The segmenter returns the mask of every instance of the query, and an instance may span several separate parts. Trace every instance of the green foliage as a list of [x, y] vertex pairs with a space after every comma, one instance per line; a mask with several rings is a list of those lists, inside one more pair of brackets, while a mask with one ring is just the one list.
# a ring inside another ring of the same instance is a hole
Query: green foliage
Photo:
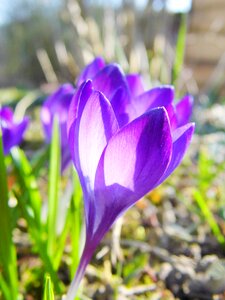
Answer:
[[[10, 209], [8, 203], [9, 196], [7, 186], [7, 177], [3, 151], [2, 136], [1, 127], [0, 129], [0, 189], [1, 193], [0, 198], [0, 235], [1, 239], [0, 246], [0, 285], [3, 295], [6, 300], [17, 300], [18, 294], [17, 264], [16, 255], [16, 250], [12, 238], [12, 225], [11, 214]], [[1, 291], [0, 294], [1, 297]]]
[[133, 256], [126, 264], [123, 268], [123, 272], [125, 283], [129, 285], [132, 285], [134, 280], [138, 277], [137, 276], [147, 263], [148, 257], [149, 256], [144, 253], [138, 253]]
[[48, 275], [45, 276], [45, 280], [44, 295], [43, 300], [52, 300], [56, 299], [54, 297], [53, 287], [50, 276]]
[[225, 240], [224, 236], [221, 231], [220, 227], [219, 227], [215, 218], [209, 207], [208, 202], [207, 204], [207, 199], [201, 192], [201, 191], [194, 189], [193, 192], [193, 196], [197, 203], [205, 220], [206, 221], [207, 221], [212, 231], [212, 232], [215, 236], [220, 244], [224, 247], [225, 247]]
[[205, 221], [207, 221], [213, 233], [217, 239], [220, 244], [225, 248], [225, 238], [221, 231], [220, 227], [219, 227], [216, 219], [210, 207], [210, 202], [216, 204], [215, 199], [209, 198], [208, 195], [208, 189], [213, 186], [213, 182], [218, 174], [219, 169], [220, 168], [216, 167], [215, 161], [213, 161], [204, 150], [199, 153], [198, 168], [197, 187], [193, 189], [193, 196], [196, 202], [200, 209], [202, 215]]
[[82, 221], [82, 192], [78, 176], [75, 170], [73, 170], [73, 175], [74, 191], [71, 203], [70, 212], [69, 212], [71, 220], [71, 226], [72, 224], [71, 231], [73, 232], [72, 239], [72, 244], [71, 259], [72, 261], [70, 270], [71, 280], [73, 278], [79, 263], [80, 257], [80, 237]]
[[[58, 122], [56, 118], [54, 121], [53, 135], [50, 147], [50, 153], [48, 148], [30, 163], [21, 149], [14, 147], [11, 151], [11, 157], [17, 179], [18, 180], [13, 189], [14, 194], [18, 200], [18, 206], [21, 212], [21, 216], [24, 217], [28, 225], [28, 230], [34, 244], [34, 251], [37, 252], [43, 263], [46, 271], [50, 275], [55, 288], [56, 293], [60, 294], [64, 288], [57, 275], [57, 271], [61, 263], [67, 237], [71, 228], [71, 277], [76, 270], [79, 261], [81, 220], [81, 213], [82, 203], [81, 199], [82, 195], [77, 175], [74, 173], [74, 194], [71, 198], [70, 210], [67, 208], [61, 231], [58, 233], [59, 221], [59, 194], [61, 186], [60, 161], [60, 142]], [[50, 156], [48, 188], [49, 187], [47, 215], [46, 221], [42, 218], [43, 202], [38, 182], [38, 176], [46, 161], [49, 154]], [[6, 294], [8, 289], [4, 288]], [[4, 281], [1, 285], [4, 287]]]
[[[60, 172], [60, 141], [58, 121], [55, 117], [54, 121], [52, 139], [51, 144], [50, 155], [49, 178], [48, 214], [47, 224], [48, 228], [48, 238], [47, 243], [48, 243], [47, 247], [49, 256], [53, 257], [55, 252], [56, 242], [57, 231], [56, 227], [57, 223], [58, 205], [59, 194]], [[55, 260], [52, 260], [52, 264], [53, 262]]]
[[30, 222], [34, 225], [37, 230], [41, 230], [41, 222], [40, 218], [41, 212], [41, 202], [42, 202], [40, 193], [38, 187], [37, 181], [33, 173], [32, 168], [23, 151], [18, 148], [14, 147], [11, 151], [12, 158], [16, 172], [20, 185], [20, 187], [23, 192], [20, 198], [20, 202], [24, 203], [24, 209], [26, 209], [26, 213], [29, 217]]
[[38, 188], [37, 181], [32, 171], [30, 164], [25, 155], [23, 151], [17, 148], [11, 149], [12, 158], [18, 178], [18, 182], [20, 183], [19, 190], [15, 189], [14, 192], [18, 200], [19, 206], [22, 212], [22, 216], [26, 219], [28, 225], [28, 230], [34, 242], [38, 252], [43, 262], [47, 272], [51, 275], [51, 277], [54, 282], [55, 287], [58, 292], [61, 290], [62, 286], [59, 282], [59, 280], [57, 277], [56, 272], [53, 266], [51, 257], [47, 254], [46, 237], [46, 226], [41, 220], [41, 197]]

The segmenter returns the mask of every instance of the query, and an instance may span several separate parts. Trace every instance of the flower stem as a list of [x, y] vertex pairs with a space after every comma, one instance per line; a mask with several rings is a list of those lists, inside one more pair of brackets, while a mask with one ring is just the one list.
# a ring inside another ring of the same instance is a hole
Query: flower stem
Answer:
[[67, 294], [65, 300], [74, 300], [76, 296], [80, 283], [83, 277], [87, 266], [92, 256], [95, 249], [95, 246], [94, 248], [90, 248], [85, 246], [79, 265], [74, 278], [73, 279]]

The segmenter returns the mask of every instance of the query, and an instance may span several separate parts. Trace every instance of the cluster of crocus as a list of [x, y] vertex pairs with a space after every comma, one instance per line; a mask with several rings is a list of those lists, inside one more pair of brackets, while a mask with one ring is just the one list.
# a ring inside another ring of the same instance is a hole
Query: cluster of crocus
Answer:
[[67, 300], [74, 299], [79, 283], [83, 276], [87, 265], [100, 241], [118, 217], [142, 197], [165, 180], [180, 163], [190, 142], [194, 129], [194, 123], [188, 123], [192, 109], [192, 97], [186, 96], [177, 103], [179, 104], [174, 104], [174, 89], [170, 86], [162, 86], [145, 91], [140, 76], [131, 74], [125, 75], [117, 64], [105, 64], [102, 58], [96, 58], [91, 64], [87, 66], [80, 76], [78, 82], [78, 87], [70, 106], [68, 122], [68, 139], [73, 161], [78, 173], [83, 190], [85, 210], [86, 232], [86, 240], [78, 269], [67, 295]]
[[13, 111], [8, 107], [4, 107], [0, 108], [0, 125], [2, 133], [3, 146], [4, 154], [7, 155], [12, 147], [17, 145], [21, 143], [24, 134], [29, 122], [29, 120], [26, 116], [21, 122], [16, 122], [14, 119], [13, 115]]
[[71, 84], [67, 83], [62, 85], [52, 94], [46, 99], [42, 108], [41, 113], [41, 118], [46, 138], [47, 142], [49, 143], [51, 142], [53, 126], [54, 118], [57, 118], [59, 123], [61, 143], [61, 173], [65, 170], [71, 160], [70, 150], [68, 146], [67, 131], [67, 123], [69, 107], [73, 96], [75, 92], [74, 88]]

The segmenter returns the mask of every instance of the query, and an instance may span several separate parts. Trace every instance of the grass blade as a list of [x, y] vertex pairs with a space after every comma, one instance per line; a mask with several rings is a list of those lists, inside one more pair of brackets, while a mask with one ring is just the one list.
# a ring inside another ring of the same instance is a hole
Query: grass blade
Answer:
[[71, 203], [71, 207], [70, 211], [71, 217], [71, 222], [73, 230], [72, 231], [73, 233], [71, 239], [72, 247], [71, 256], [72, 262], [70, 270], [71, 278], [72, 280], [73, 278], [80, 260], [80, 238], [82, 219], [82, 192], [78, 177], [78, 176], [75, 170], [73, 168], [73, 173], [74, 191]]
[[21, 149], [14, 147], [11, 151], [11, 153], [15, 168], [22, 191], [23, 199], [28, 199], [26, 200], [27, 210], [29, 205], [29, 211], [32, 212], [34, 221], [35, 221], [37, 228], [41, 229], [41, 196], [38, 189], [37, 181], [34, 175], [33, 176], [32, 168], [24, 153]]
[[49, 182], [48, 215], [48, 225], [47, 223], [48, 229], [48, 252], [51, 259], [52, 257], [52, 262], [54, 259], [54, 248], [56, 241], [56, 237], [57, 233], [56, 230], [57, 218], [59, 194], [60, 174], [60, 162], [61, 164], [60, 157], [61, 153], [60, 152], [60, 143], [59, 126], [57, 118], [55, 118], [54, 121], [52, 138], [50, 152], [50, 163], [49, 178]]
[[201, 149], [199, 154], [198, 167], [198, 175], [197, 179], [198, 183], [198, 189], [194, 189], [193, 196], [201, 211], [201, 213], [205, 220], [207, 220], [212, 232], [220, 244], [225, 248], [225, 239], [218, 224], [216, 219], [211, 211], [210, 202], [214, 201], [215, 199], [208, 197], [208, 191], [211, 185], [213, 187], [213, 182], [218, 175], [218, 169], [214, 168], [215, 162], [213, 161], [205, 150], [206, 149]]
[[[7, 177], [5, 164], [4, 159], [1, 127], [0, 129], [0, 190], [1, 194], [0, 203], [0, 235], [1, 239], [0, 248], [0, 269], [2, 269], [2, 277], [0, 283], [4, 294], [5, 290], [5, 298], [8, 299], [8, 291], [6, 286], [8, 286], [10, 293], [10, 299], [12, 300], [17, 299], [18, 293], [17, 269], [16, 252], [12, 239], [12, 224], [11, 220], [10, 209], [8, 205], [8, 198]], [[6, 285], [3, 284], [6, 283]]]
[[193, 193], [194, 198], [196, 201], [205, 219], [208, 223], [210, 227], [212, 232], [217, 239], [220, 244], [224, 247], [225, 247], [225, 239], [214, 217], [207, 204], [207, 202], [200, 192], [198, 190], [194, 190]]
[[20, 200], [18, 202], [22, 212], [23, 217], [24, 217], [29, 225], [28, 228], [29, 233], [33, 240], [37, 251], [40, 257], [43, 262], [45, 270], [49, 273], [54, 284], [55, 289], [57, 293], [61, 293], [64, 289], [64, 285], [60, 282], [57, 276], [57, 274], [51, 260], [50, 259], [47, 252], [47, 248], [45, 235], [41, 234], [39, 229], [37, 228], [33, 218], [32, 217], [29, 212], [29, 209], [27, 209], [26, 202], [21, 199], [20, 198], [16, 193], [14, 190], [16, 198]]
[[48, 275], [46, 275], [45, 282], [44, 295], [43, 300], [54, 300], [54, 295], [53, 288], [50, 276]]
[[54, 265], [54, 269], [57, 270], [59, 266], [62, 259], [63, 252], [65, 247], [66, 239], [67, 238], [70, 227], [70, 215], [71, 214], [67, 213], [67, 217], [65, 222], [64, 227], [60, 235], [57, 240], [57, 248], [55, 254], [53, 263]]
[[56, 291], [59, 292], [64, 288], [60, 283], [55, 270], [52, 260], [49, 256], [47, 252], [46, 238], [46, 229], [45, 224], [41, 224], [41, 197], [40, 193], [38, 189], [37, 181], [34, 175], [30, 164], [22, 150], [18, 148], [11, 149], [11, 153], [15, 168], [18, 176], [18, 180], [22, 189], [20, 195], [16, 192], [16, 196], [24, 218], [27, 220], [28, 228], [30, 234], [33, 239], [38, 252], [44, 264], [46, 271], [50, 274], [55, 286]]
[[42, 169], [45, 163], [49, 158], [49, 145], [47, 145], [47, 146], [43, 151], [42, 149], [39, 153], [35, 153], [35, 157], [31, 160], [32, 171], [35, 176], [37, 177]]
[[0, 272], [0, 299], [3, 299], [1, 298], [3, 294], [4, 296], [4, 298], [8, 300], [9, 299], [11, 299], [11, 295], [10, 290], [2, 275], [1, 274]]

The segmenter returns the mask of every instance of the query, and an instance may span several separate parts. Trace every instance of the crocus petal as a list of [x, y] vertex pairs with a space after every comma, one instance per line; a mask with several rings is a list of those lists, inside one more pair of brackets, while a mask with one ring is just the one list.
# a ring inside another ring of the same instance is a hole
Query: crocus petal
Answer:
[[47, 141], [50, 142], [51, 140], [54, 117], [57, 116], [60, 124], [61, 131], [62, 142], [66, 143], [66, 125], [68, 116], [68, 112], [69, 108], [73, 95], [75, 91], [73, 86], [70, 84], [63, 84], [52, 94], [47, 98], [43, 105], [41, 112], [41, 118], [45, 133]]
[[77, 170], [81, 172], [79, 158], [79, 156], [77, 152], [75, 156], [76, 149], [75, 146], [77, 143], [77, 138], [79, 127], [79, 121], [81, 117], [82, 113], [87, 101], [89, 98], [92, 92], [92, 85], [90, 80], [88, 80], [81, 85], [75, 94], [72, 100], [70, 107], [68, 116], [67, 131], [69, 144], [72, 158], [77, 169]]
[[4, 107], [0, 108], [0, 122], [4, 120], [4, 122], [9, 122], [10, 124], [13, 120], [13, 110], [12, 112], [11, 108], [7, 107]]
[[128, 104], [130, 104], [128, 90], [125, 88], [122, 87], [118, 88], [111, 100], [111, 104], [118, 122], [120, 128], [126, 124], [130, 121], [130, 115], [133, 115], [134, 111], [133, 109], [131, 112], [132, 106]]
[[166, 171], [163, 175], [162, 177], [157, 184], [158, 185], [162, 183], [175, 169], [180, 164], [187, 149], [189, 145], [194, 131], [194, 127], [195, 127], [194, 123], [190, 123], [180, 127], [173, 131], [172, 135], [173, 143], [172, 156], [168, 167]]
[[96, 212], [95, 229], [100, 230], [101, 225], [107, 227], [104, 222], [111, 224], [120, 213], [126, 209], [152, 189], [165, 172], [169, 163], [172, 149], [172, 138], [170, 132], [170, 127], [168, 117], [164, 108], [158, 108], [148, 112], [121, 129], [118, 133], [111, 138], [101, 158], [96, 175], [95, 187], [96, 195], [95, 203], [96, 207]]
[[3, 144], [4, 154], [7, 155], [12, 147], [21, 143], [24, 133], [27, 127], [29, 122], [29, 118], [24, 118], [22, 122], [18, 124], [11, 124], [11, 126], [7, 128], [2, 128], [3, 142]]
[[166, 111], [167, 111], [170, 122], [171, 130], [175, 130], [173, 129], [177, 128], [177, 123], [176, 112], [173, 104], [169, 104], [169, 105], [165, 107]]
[[79, 156], [80, 166], [84, 178], [90, 190], [94, 190], [94, 183], [95, 175], [98, 163], [101, 155], [108, 141], [112, 136], [118, 129], [118, 124], [112, 108], [109, 102], [101, 93], [97, 91], [93, 91], [87, 100], [87, 101], [80, 118], [77, 122], [77, 126], [79, 126], [79, 132], [77, 142], [77, 151]]
[[110, 64], [105, 67], [94, 77], [92, 82], [94, 89], [101, 91], [106, 97], [110, 102], [113, 97], [118, 89], [120, 88], [127, 89], [128, 92], [128, 88], [124, 73], [123, 72], [120, 67], [116, 64]]
[[133, 98], [136, 97], [141, 94], [144, 93], [144, 88], [141, 77], [139, 74], [129, 74], [125, 76], [131, 93], [131, 95]]
[[[98, 91], [91, 90], [91, 83], [87, 82], [82, 88], [82, 92], [80, 94], [80, 100], [78, 105], [76, 106], [77, 110], [77, 116], [74, 122], [69, 129], [69, 135], [70, 149], [75, 153], [72, 153], [82, 186], [84, 195], [86, 220], [86, 226], [89, 226], [89, 230], [92, 230], [92, 221], [88, 216], [90, 215], [90, 211], [93, 207], [92, 203], [92, 199], [94, 188], [94, 182], [97, 166], [102, 153], [108, 141], [115, 133], [119, 127], [114, 113], [109, 101]], [[74, 137], [71, 140], [70, 137]]]
[[85, 81], [89, 79], [91, 79], [105, 66], [105, 62], [104, 62], [103, 58], [100, 57], [96, 57], [90, 64], [86, 66], [80, 75], [78, 79], [77, 84], [79, 86]]
[[133, 99], [132, 103], [134, 106], [136, 113], [136, 117], [140, 116], [141, 115], [150, 109], [152, 109], [158, 107], [166, 107], [172, 104], [172, 102], [174, 98], [174, 88], [171, 86], [163, 86], [161, 87], [157, 87], [150, 90], [140, 95], [134, 99]]
[[130, 95], [126, 79], [124, 74], [118, 65], [114, 64], [110, 64], [101, 70], [93, 79], [93, 87], [97, 90], [101, 91], [111, 103], [120, 127], [126, 124], [129, 118], [126, 109], [130, 100]]
[[191, 113], [192, 115], [193, 101], [193, 97], [189, 95], [186, 95], [177, 103], [175, 108], [176, 110], [177, 126], [179, 127], [184, 125], [190, 121]]
[[67, 127], [68, 113], [69, 109], [73, 96], [75, 92], [73, 85], [67, 83], [62, 85], [52, 94], [46, 99], [42, 107], [41, 114], [41, 118], [47, 142], [50, 143], [52, 138], [52, 134], [54, 118], [57, 118], [59, 125], [60, 132], [61, 154], [61, 174], [69, 164], [71, 160], [70, 151], [68, 146], [67, 131]]

